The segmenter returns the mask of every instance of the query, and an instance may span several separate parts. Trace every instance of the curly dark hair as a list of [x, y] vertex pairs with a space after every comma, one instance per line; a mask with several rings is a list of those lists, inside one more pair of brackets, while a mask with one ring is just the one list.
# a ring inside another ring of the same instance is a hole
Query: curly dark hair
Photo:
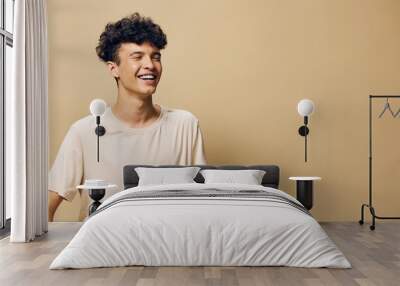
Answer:
[[114, 23], [108, 23], [100, 36], [98, 45], [96, 48], [96, 53], [103, 62], [112, 61], [119, 64], [118, 49], [122, 43], [134, 43], [140, 45], [147, 41], [159, 49], [163, 49], [167, 44], [167, 38], [160, 26], [154, 23], [151, 18], [143, 17], [138, 13], [131, 14], [132, 15], [125, 17]]

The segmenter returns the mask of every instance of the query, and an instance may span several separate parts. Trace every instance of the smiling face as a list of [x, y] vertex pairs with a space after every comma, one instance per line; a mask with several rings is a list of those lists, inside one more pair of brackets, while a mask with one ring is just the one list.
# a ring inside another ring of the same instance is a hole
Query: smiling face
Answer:
[[117, 78], [119, 87], [125, 89], [128, 93], [146, 97], [151, 95], [155, 92], [162, 73], [161, 56], [159, 49], [147, 42], [140, 45], [133, 43], [122, 43], [117, 52], [118, 52], [119, 64], [112, 62], [107, 62], [108, 66], [113, 77]]

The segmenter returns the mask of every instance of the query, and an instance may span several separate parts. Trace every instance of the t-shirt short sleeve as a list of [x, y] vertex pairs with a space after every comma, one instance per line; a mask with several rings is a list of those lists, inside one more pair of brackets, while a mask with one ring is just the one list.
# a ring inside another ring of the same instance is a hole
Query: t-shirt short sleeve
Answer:
[[199, 124], [198, 120], [196, 120], [194, 131], [194, 135], [192, 158], [192, 163], [190, 164], [197, 165], [204, 165], [206, 164], [206, 160], [204, 148], [203, 138], [201, 130]]
[[56, 192], [70, 202], [75, 196], [77, 191], [76, 186], [81, 183], [83, 176], [83, 156], [82, 147], [79, 135], [73, 125], [67, 133], [57, 155], [49, 174], [48, 181], [49, 179], [49, 190]]

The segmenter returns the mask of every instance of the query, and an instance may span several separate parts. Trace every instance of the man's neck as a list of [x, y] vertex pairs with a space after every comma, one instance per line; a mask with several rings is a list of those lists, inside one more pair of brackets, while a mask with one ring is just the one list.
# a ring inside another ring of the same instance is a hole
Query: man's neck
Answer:
[[152, 96], [148, 96], [144, 97], [143, 96], [119, 92], [118, 95], [117, 102], [113, 105], [112, 110], [113, 114], [119, 119], [124, 122], [131, 127], [138, 128], [142, 128], [152, 124], [159, 116], [161, 112], [160, 107], [154, 105], [152, 100]]

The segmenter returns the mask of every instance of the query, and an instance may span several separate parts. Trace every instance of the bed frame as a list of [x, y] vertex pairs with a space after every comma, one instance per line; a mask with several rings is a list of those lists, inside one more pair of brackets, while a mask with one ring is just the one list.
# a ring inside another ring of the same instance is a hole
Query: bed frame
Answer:
[[[262, 180], [262, 185], [266, 187], [270, 187], [278, 189], [279, 185], [279, 167], [275, 165], [253, 165], [249, 166], [235, 165], [224, 165], [220, 166], [204, 165], [192, 165], [203, 169], [209, 169], [232, 170], [244, 170], [251, 169], [262, 170], [267, 171]], [[189, 166], [166, 165], [161, 165], [157, 166], [151, 165], [128, 165], [124, 167], [123, 172], [124, 189], [135, 187], [138, 185], [139, 178], [135, 170], [136, 167], [147, 167], [151, 168], [158, 167], [172, 168], [181, 167], [187, 167]], [[200, 173], [193, 179], [198, 183], [204, 183], [204, 179]]]

